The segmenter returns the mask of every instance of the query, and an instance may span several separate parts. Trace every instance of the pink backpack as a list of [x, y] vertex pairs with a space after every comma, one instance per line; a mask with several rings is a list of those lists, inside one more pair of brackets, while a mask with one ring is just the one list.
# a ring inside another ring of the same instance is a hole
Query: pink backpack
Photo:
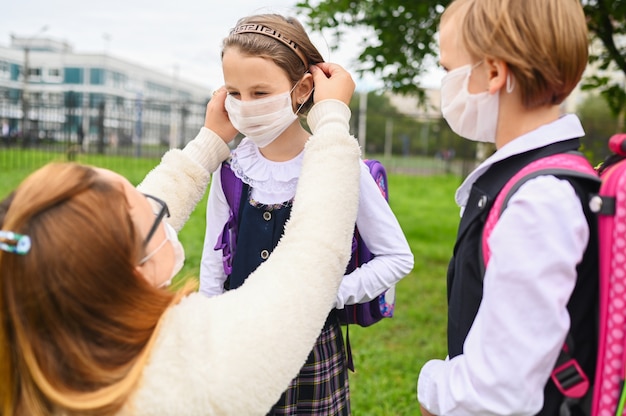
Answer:
[[599, 239], [599, 282], [600, 304], [599, 317], [600, 321], [598, 353], [592, 409], [592, 414], [600, 416], [609, 415], [623, 415], [626, 398], [626, 390], [624, 385], [626, 365], [626, 245], [626, 161], [626, 133], [610, 137], [609, 146], [614, 155], [610, 161], [598, 171], [603, 182], [598, 197], [592, 199], [592, 209], [599, 213], [598, 221]]
[[[613, 155], [597, 168], [593, 169], [584, 156], [578, 153], [563, 153], [545, 157], [528, 164], [508, 181], [496, 198], [487, 218], [483, 233], [481, 250], [484, 266], [488, 263], [490, 254], [487, 242], [489, 236], [512, 194], [528, 179], [544, 174], [586, 177], [600, 181], [599, 193], [590, 198], [589, 205], [598, 218], [599, 292], [599, 321], [598, 350], [594, 383], [592, 392], [591, 415], [596, 416], [625, 415], [626, 391], [626, 183], [626, 134], [619, 134], [611, 137], [608, 143]], [[584, 397], [591, 387], [587, 376], [573, 358], [559, 363], [552, 372], [552, 380], [564, 396], [575, 399]], [[567, 355], [567, 344], [562, 349]]]

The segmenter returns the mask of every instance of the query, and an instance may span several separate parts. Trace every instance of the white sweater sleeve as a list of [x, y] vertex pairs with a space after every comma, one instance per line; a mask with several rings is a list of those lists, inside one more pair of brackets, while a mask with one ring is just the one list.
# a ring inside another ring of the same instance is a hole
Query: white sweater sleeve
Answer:
[[[285, 226], [285, 233], [268, 260], [253, 273], [241, 287], [213, 298], [192, 294], [169, 312], [164, 318], [161, 330], [140, 386], [131, 404], [143, 414], [169, 414], [186, 415], [209, 414], [240, 415], [265, 415], [303, 365], [335, 300], [335, 296], [349, 258], [353, 231], [358, 205], [359, 151], [358, 142], [348, 133], [348, 120], [343, 109], [337, 115], [335, 102], [323, 101], [310, 110], [319, 117], [313, 128], [314, 134], [306, 145], [302, 171], [290, 219]], [[327, 206], [342, 208], [328, 210]]]
[[209, 129], [202, 127], [196, 138], [188, 143], [184, 149], [172, 149], [165, 153], [160, 164], [151, 171], [137, 187], [142, 192], [149, 193], [162, 199], [167, 203], [171, 216], [166, 220], [179, 232], [203, 196], [209, 183], [211, 173], [218, 167], [220, 162], [226, 159], [229, 155], [230, 150], [223, 140]]

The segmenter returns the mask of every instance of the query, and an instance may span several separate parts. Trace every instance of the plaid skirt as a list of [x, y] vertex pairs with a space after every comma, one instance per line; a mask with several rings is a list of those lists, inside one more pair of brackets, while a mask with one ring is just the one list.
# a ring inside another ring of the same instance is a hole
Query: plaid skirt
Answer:
[[349, 393], [348, 372], [342, 330], [335, 314], [331, 313], [306, 362], [296, 377], [292, 381], [277, 403], [273, 406], [268, 415], [287, 415], [292, 416], [301, 415], [334, 416], [338, 415], [347, 416], [351, 414]]

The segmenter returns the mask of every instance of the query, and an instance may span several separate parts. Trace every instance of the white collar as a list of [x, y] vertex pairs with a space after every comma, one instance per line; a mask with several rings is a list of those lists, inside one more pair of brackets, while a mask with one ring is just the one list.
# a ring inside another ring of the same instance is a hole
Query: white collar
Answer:
[[244, 138], [231, 155], [231, 168], [237, 177], [253, 188], [264, 193], [280, 193], [295, 194], [298, 178], [300, 174], [304, 152], [300, 152], [297, 156], [290, 160], [282, 162], [276, 162], [269, 160], [262, 155], [259, 149], [253, 142], [246, 138]]
[[457, 204], [461, 207], [465, 206], [469, 197], [470, 190], [475, 181], [491, 166], [495, 163], [517, 154], [546, 146], [550, 144], [584, 136], [585, 132], [577, 116], [573, 114], [568, 114], [562, 116], [555, 121], [541, 126], [534, 130], [516, 138], [499, 149], [470, 173], [456, 191], [455, 198]]

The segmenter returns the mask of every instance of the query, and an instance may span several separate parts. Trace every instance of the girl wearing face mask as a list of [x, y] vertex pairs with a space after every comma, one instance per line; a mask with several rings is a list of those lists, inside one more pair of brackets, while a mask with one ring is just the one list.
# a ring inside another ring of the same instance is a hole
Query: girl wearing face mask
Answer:
[[[231, 214], [219, 172], [214, 175], [207, 206], [207, 225], [200, 277], [200, 291], [208, 296], [215, 296], [245, 285], [246, 277], [266, 260], [278, 242], [289, 219], [301, 170], [303, 151], [312, 134], [302, 126], [300, 119], [310, 109], [315, 90], [312, 73], [323, 59], [297, 20], [277, 15], [257, 15], [241, 19], [223, 42], [222, 62], [225, 85], [217, 94], [226, 94], [225, 109], [232, 125], [245, 137], [232, 153], [227, 166], [243, 184], [236, 248], [231, 269], [226, 273], [219, 241]], [[360, 205], [356, 223], [367, 246], [377, 256], [371, 262], [344, 277], [336, 298], [336, 309], [348, 304], [369, 301], [408, 274], [413, 266], [413, 257], [399, 224], [371, 176], [366, 165], [362, 162], [360, 180]], [[347, 365], [341, 328], [335, 310], [329, 315], [305, 365], [269, 413], [279, 415], [349, 415], [350, 411]], [[348, 109], [329, 103], [320, 111], [333, 117], [343, 117]], [[321, 112], [308, 115], [308, 125], [314, 129]], [[274, 294], [276, 303], [291, 302], [280, 290]], [[341, 204], [325, 208], [332, 211], [343, 211]], [[331, 133], [334, 126], [329, 126], [323, 134]], [[250, 319], [254, 319], [255, 311], [251, 311]]]
[[[448, 71], [441, 85], [441, 110], [453, 131], [467, 139], [495, 143], [497, 151], [470, 173], [455, 194], [462, 214], [453, 255], [448, 270], [448, 357], [444, 360], [431, 360], [424, 365], [419, 376], [417, 392], [423, 415], [530, 415], [589, 414], [584, 408], [586, 400], [566, 399], [550, 376], [556, 364], [574, 357], [592, 383], [595, 359], [597, 279], [595, 217], [589, 212], [587, 198], [598, 186], [580, 178], [542, 174], [523, 183], [510, 199], [487, 240], [489, 262], [483, 264], [481, 241], [486, 215], [507, 180], [533, 161], [549, 155], [578, 151], [585, 132], [575, 114], [562, 114], [560, 106], [580, 80], [587, 63], [588, 49], [587, 26], [581, 3], [575, 0], [454, 0], [442, 15], [440, 30], [440, 63]], [[565, 339], [569, 356], [563, 353]]]
[[[185, 256], [176, 236], [205, 192], [211, 174], [229, 154], [228, 143], [236, 134], [225, 115], [223, 94], [208, 103], [205, 124], [198, 135], [182, 149], [171, 149], [137, 188], [118, 173], [73, 163], [50, 163], [28, 176], [12, 195], [0, 202], [0, 412], [3, 416], [168, 415], [265, 415], [304, 363], [329, 313], [350, 254], [351, 236], [357, 211], [360, 165], [358, 144], [350, 134], [348, 104], [355, 87], [350, 75], [338, 65], [322, 63], [313, 72], [317, 86], [312, 114], [318, 114], [303, 160], [302, 175], [293, 207], [293, 216], [271, 258], [252, 273], [245, 286], [227, 296], [208, 298], [187, 285], [176, 291], [162, 288], [179, 269]], [[345, 111], [338, 115], [323, 111], [326, 104]], [[328, 212], [325, 205], [342, 205], [342, 211]], [[276, 299], [279, 292], [288, 300]]]

